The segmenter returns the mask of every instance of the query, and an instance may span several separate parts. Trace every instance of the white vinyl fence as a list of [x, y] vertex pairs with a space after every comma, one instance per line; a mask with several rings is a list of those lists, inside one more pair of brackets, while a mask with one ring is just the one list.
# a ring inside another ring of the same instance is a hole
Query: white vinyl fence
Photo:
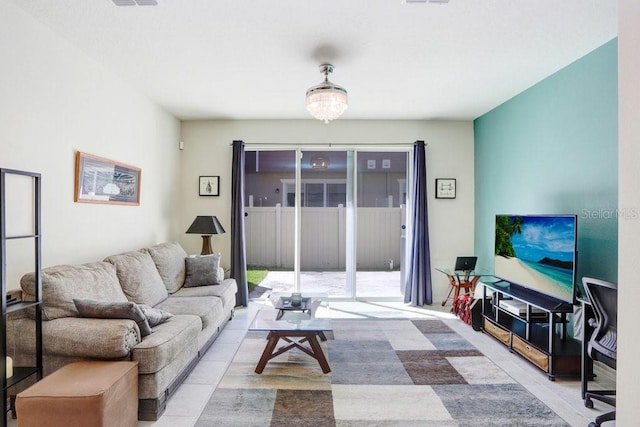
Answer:
[[[273, 207], [244, 207], [247, 214], [245, 221], [247, 265], [294, 269], [294, 208], [277, 206]], [[357, 269], [362, 270], [396, 269], [400, 266], [401, 248], [403, 244], [405, 206], [384, 208], [357, 208]], [[341, 205], [337, 207], [301, 207], [301, 229], [302, 229], [300, 262], [302, 270], [343, 270], [345, 266], [346, 209]]]

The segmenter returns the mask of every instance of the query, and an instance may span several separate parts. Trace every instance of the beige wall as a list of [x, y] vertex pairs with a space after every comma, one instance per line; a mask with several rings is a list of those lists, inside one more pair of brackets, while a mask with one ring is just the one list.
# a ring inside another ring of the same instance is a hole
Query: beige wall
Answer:
[[[64, 40], [8, 2], [0, 0], [0, 119], [0, 167], [33, 171], [42, 174], [42, 208], [43, 266], [99, 260], [108, 255], [171, 239], [177, 233], [172, 228], [179, 175], [178, 141], [180, 122]], [[73, 203], [75, 150], [88, 152], [142, 168], [141, 203], [138, 207]], [[8, 289], [18, 288], [17, 279], [25, 272], [33, 269], [31, 252], [21, 253], [24, 245], [18, 244], [16, 248], [9, 246]]]
[[[456, 256], [473, 254], [474, 212], [473, 125], [471, 121], [370, 121], [341, 119], [326, 125], [316, 120], [187, 121], [182, 123], [182, 139], [185, 148], [181, 153], [182, 181], [179, 218], [182, 228], [186, 230], [195, 216], [211, 214], [218, 216], [226, 230], [230, 232], [231, 175], [232, 140], [243, 140], [247, 144], [295, 144], [304, 145], [335, 143], [346, 144], [375, 144], [404, 143], [411, 144], [416, 140], [424, 140], [427, 144], [427, 165], [429, 204], [430, 237], [433, 266], [452, 267]], [[436, 200], [433, 194], [436, 177], [457, 178], [458, 191], [456, 200]], [[220, 197], [199, 197], [197, 192], [199, 175], [220, 175]], [[213, 238], [214, 249], [223, 251], [223, 264], [228, 265], [230, 245], [229, 233]], [[434, 301], [441, 300], [447, 287], [445, 275], [434, 272]], [[182, 235], [180, 240], [189, 253], [199, 253], [201, 242], [200, 236]]]
[[[640, 111], [640, 57], [637, 50], [640, 45], [640, 3], [636, 0], [619, 0], [619, 30], [618, 50], [619, 66], [619, 207], [622, 211], [640, 213], [640, 170], [638, 166], [640, 162], [640, 123], [638, 119]], [[619, 339], [617, 373], [617, 425], [630, 426], [638, 424], [637, 404], [640, 393], [640, 384], [637, 379], [638, 361], [640, 354], [640, 343], [638, 336], [640, 289], [638, 282], [638, 261], [640, 257], [640, 216], [620, 216], [619, 221], [619, 250], [618, 279], [619, 283], [618, 310]]]

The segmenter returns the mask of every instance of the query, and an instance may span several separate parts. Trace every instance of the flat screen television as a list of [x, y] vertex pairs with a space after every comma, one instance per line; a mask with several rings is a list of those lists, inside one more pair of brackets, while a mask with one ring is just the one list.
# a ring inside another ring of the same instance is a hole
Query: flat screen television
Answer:
[[495, 229], [494, 274], [498, 278], [569, 303], [575, 303], [574, 288], [576, 271], [577, 237], [577, 215], [496, 215]]

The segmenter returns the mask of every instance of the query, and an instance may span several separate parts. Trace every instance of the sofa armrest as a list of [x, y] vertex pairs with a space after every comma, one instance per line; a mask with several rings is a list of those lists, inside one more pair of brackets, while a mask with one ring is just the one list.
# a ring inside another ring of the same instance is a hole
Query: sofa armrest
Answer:
[[[134, 346], [140, 343], [140, 333], [137, 325], [133, 320], [125, 319], [103, 319], [66, 317], [42, 322], [43, 346], [44, 355], [61, 355], [71, 357], [106, 359], [122, 358], [128, 356]], [[35, 353], [35, 321], [28, 319], [15, 319], [10, 326], [10, 340], [16, 349], [28, 354]]]

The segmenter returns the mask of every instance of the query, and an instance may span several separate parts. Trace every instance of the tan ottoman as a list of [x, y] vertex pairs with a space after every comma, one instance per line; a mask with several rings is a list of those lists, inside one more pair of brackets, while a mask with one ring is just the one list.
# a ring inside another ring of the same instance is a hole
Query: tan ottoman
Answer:
[[16, 401], [17, 421], [19, 427], [28, 427], [59, 426], [64, 427], [137, 426], [138, 400], [138, 375], [137, 362], [77, 362], [69, 364], [49, 375], [17, 395]]

